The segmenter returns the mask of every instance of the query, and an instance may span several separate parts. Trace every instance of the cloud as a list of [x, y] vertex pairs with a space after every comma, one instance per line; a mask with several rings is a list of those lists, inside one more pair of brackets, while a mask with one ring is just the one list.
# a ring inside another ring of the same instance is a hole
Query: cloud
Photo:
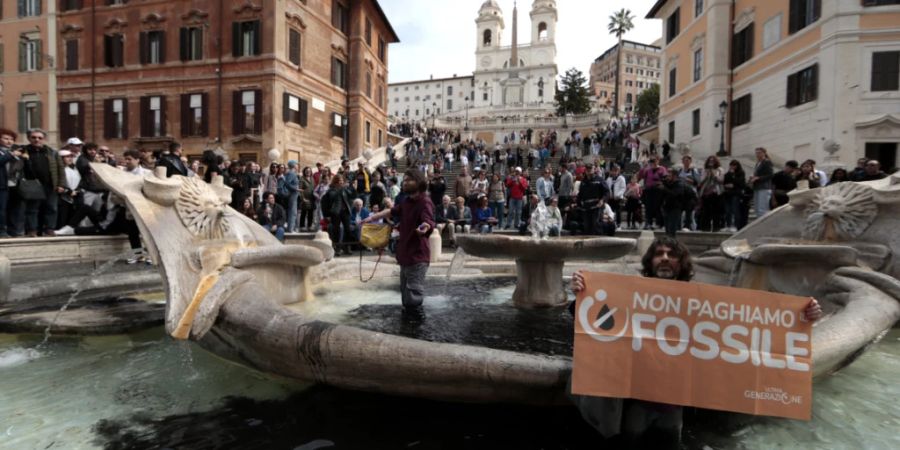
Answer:
[[[483, 0], [380, 0], [380, 4], [400, 37], [401, 43], [390, 45], [389, 82], [396, 82], [426, 79], [432, 75], [436, 78], [471, 74], [475, 67], [476, 29], [475, 19]], [[643, 20], [655, 0], [633, 0], [627, 3], [604, 0], [557, 0], [559, 19], [557, 26], [557, 62], [560, 75], [573, 66], [587, 75], [591, 62], [616, 43], [615, 37], [608, 34], [607, 27], [610, 14], [625, 6], [636, 16], [634, 29], [626, 35], [625, 39], [650, 44], [661, 36], [662, 24], [660, 20]], [[519, 42], [530, 41], [530, 16], [531, 2], [524, 0], [519, 3]], [[506, 29], [502, 41], [506, 44], [511, 43], [511, 35], [513, 0], [497, 0], [505, 15]]]

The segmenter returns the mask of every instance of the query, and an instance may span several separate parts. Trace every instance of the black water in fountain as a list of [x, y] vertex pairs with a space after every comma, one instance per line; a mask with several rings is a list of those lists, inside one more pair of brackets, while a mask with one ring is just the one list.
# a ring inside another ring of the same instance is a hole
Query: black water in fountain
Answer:
[[[348, 312], [348, 323], [363, 329], [439, 343], [455, 343], [503, 350], [550, 355], [571, 355], [573, 342], [573, 317], [565, 306], [553, 308], [535, 309], [521, 309], [514, 306], [510, 300], [499, 302], [490, 299], [493, 290], [512, 287], [515, 283], [515, 277], [475, 277], [448, 281], [432, 277], [426, 281], [426, 295], [441, 295], [440, 305], [426, 297], [422, 317], [412, 314], [404, 314], [400, 305], [371, 304], [360, 306]], [[394, 290], [399, 304], [400, 293], [395, 283], [382, 288]]]

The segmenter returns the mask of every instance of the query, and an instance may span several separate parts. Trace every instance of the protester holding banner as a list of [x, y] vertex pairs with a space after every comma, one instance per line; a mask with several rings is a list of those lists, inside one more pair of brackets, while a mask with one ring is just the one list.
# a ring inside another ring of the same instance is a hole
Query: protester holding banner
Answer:
[[[614, 438], [621, 448], [680, 448], [680, 439], [682, 424], [682, 406], [651, 402], [642, 400], [580, 395], [573, 393], [571, 397], [586, 421], [594, 427], [606, 438]], [[684, 245], [673, 238], [667, 236], [656, 239], [642, 257], [642, 273], [643, 277], [688, 282], [693, 278], [693, 267], [690, 252]], [[803, 313], [805, 319], [811, 322], [821, 317], [822, 311], [817, 301], [811, 298]], [[578, 270], [572, 276], [572, 290], [579, 296], [586, 288], [586, 274]], [[596, 322], [601, 328], [606, 320], [611, 326], [615, 308], [608, 312], [605, 305]], [[579, 370], [576, 356], [573, 373]], [[670, 373], [673, 378], [686, 374]], [[627, 361], [622, 361], [623, 367], [628, 366]], [[592, 314], [590, 321], [594, 321]], [[619, 335], [623, 335], [626, 328]]]

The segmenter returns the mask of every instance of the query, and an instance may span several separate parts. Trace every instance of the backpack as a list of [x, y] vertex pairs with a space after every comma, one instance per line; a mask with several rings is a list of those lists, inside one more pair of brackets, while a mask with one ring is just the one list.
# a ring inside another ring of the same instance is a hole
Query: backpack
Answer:
[[286, 178], [282, 177], [277, 180], [277, 192], [276, 192], [278, 196], [285, 197], [289, 196], [289, 194], [287, 186], [285, 182], [285, 179]]

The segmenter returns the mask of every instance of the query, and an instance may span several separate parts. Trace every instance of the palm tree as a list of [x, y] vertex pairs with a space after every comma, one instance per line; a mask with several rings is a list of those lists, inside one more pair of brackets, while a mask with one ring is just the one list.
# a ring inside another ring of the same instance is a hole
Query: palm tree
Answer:
[[613, 107], [613, 117], [617, 117], [618, 113], [620, 82], [620, 78], [623, 48], [623, 37], [626, 33], [634, 28], [633, 20], [636, 19], [629, 9], [622, 9], [613, 13], [609, 18], [608, 30], [610, 34], [615, 35], [618, 40], [617, 58], [617, 62], [615, 78], [615, 85]]

